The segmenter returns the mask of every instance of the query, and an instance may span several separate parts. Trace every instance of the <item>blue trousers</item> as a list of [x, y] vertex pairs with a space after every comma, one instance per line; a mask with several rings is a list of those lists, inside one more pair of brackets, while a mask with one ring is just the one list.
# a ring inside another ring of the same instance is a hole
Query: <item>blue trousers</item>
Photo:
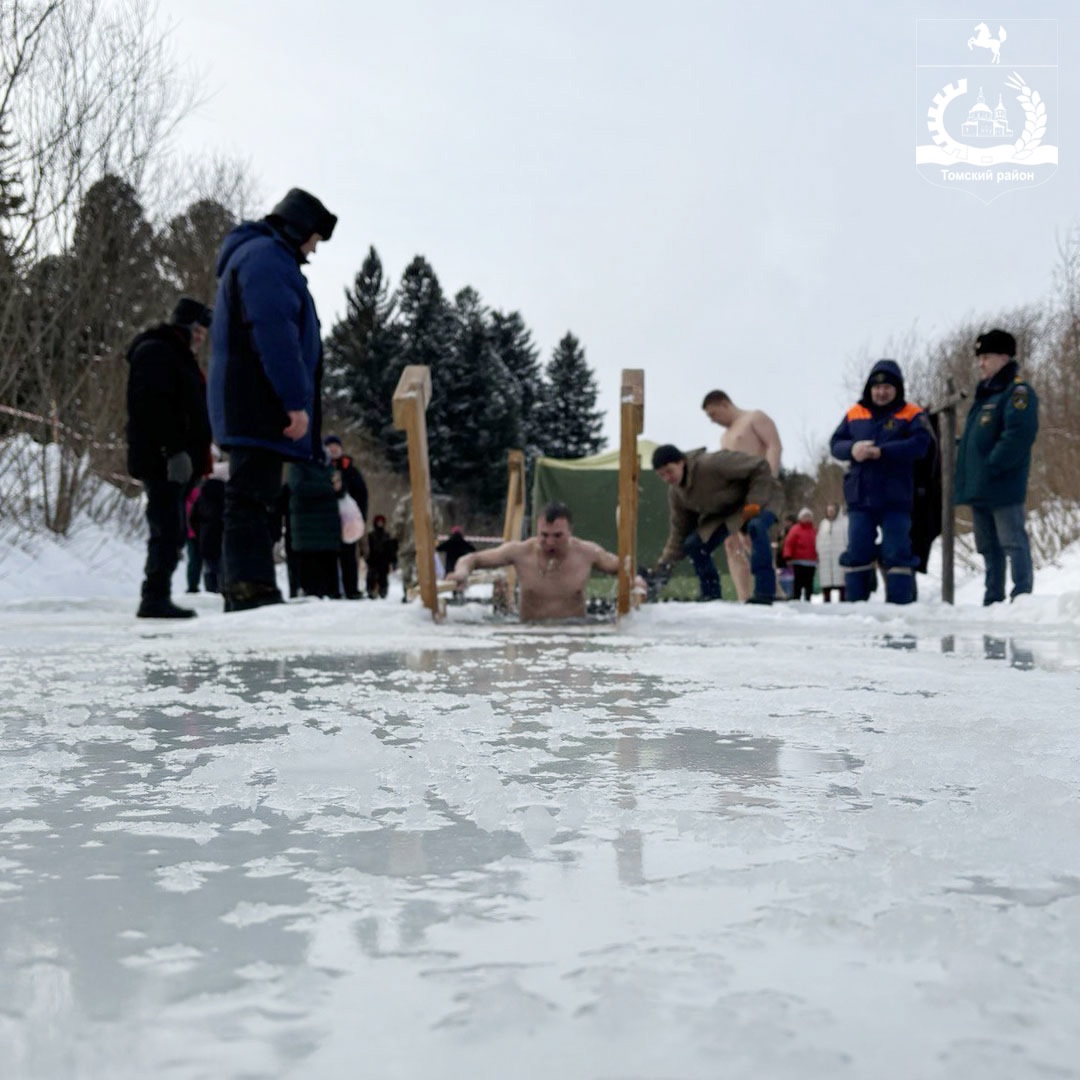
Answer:
[[[754, 598], [771, 603], [776, 591], [776, 580], [772, 562], [772, 552], [769, 536], [769, 529], [776, 519], [770, 510], [763, 510], [747, 524], [747, 532], [751, 540], [751, 553], [750, 564], [754, 582]], [[728, 536], [729, 532], [726, 526], [722, 525], [703, 541], [697, 532], [692, 532], [683, 542], [684, 551], [691, 561], [698, 576], [702, 599], [721, 599], [721, 583], [712, 555]]]
[[872, 590], [878, 556], [877, 533], [880, 527], [882, 537], [880, 555], [886, 574], [886, 602], [902, 604], [911, 603], [915, 600], [914, 569], [918, 561], [911, 551], [911, 515], [909, 510], [882, 509], [878, 510], [848, 510], [848, 548], [840, 560], [845, 567], [845, 601], [865, 601]]
[[1033, 571], [1029, 539], [1026, 532], [1024, 504], [1016, 504], [1007, 506], [990, 508], [972, 507], [976, 548], [983, 557], [985, 564], [984, 606], [1005, 600], [1006, 558], [1011, 566], [1013, 586], [1010, 596], [1033, 592]]

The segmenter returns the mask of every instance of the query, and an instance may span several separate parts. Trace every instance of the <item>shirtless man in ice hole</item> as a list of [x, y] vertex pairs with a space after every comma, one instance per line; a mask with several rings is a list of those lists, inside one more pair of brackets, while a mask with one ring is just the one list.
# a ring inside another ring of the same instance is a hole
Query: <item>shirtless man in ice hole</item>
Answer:
[[[761, 410], [749, 410], [737, 408], [724, 391], [714, 390], [705, 395], [702, 407], [712, 421], [725, 429], [720, 444], [721, 449], [739, 451], [766, 459], [774, 476], [779, 478], [782, 447], [778, 431], [772, 419]], [[753, 592], [753, 582], [748, 559], [749, 539], [744, 533], [735, 532], [729, 535], [724, 542], [724, 549], [738, 601], [744, 603]]]
[[584, 617], [586, 613], [587, 584], [593, 568], [610, 575], [618, 573], [618, 557], [592, 542], [573, 537], [571, 513], [566, 504], [551, 502], [538, 515], [535, 536], [525, 540], [506, 542], [494, 548], [465, 555], [458, 560], [454, 570], [447, 578], [464, 590], [471, 570], [513, 566], [517, 574], [520, 592], [520, 617], [523, 622]]

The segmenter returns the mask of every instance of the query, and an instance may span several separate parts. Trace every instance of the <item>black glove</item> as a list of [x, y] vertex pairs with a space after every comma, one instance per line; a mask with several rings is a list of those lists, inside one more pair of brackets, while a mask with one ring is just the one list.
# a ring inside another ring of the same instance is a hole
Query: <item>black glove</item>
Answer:
[[672, 571], [671, 563], [659, 562], [652, 570], [644, 567], [639, 569], [640, 576], [645, 580], [647, 589], [646, 602], [657, 602], [660, 594], [670, 579]]
[[171, 455], [167, 460], [166, 469], [167, 481], [185, 486], [190, 480], [193, 472], [192, 462], [188, 453], [182, 451]]

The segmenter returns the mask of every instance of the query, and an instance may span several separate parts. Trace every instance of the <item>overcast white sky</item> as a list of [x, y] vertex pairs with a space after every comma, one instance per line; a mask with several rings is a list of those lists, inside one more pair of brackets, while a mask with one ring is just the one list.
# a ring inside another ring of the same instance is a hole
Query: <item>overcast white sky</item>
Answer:
[[[969, 317], [1040, 299], [1051, 291], [1058, 234], [1079, 221], [1074, 156], [1080, 141], [1075, 114], [1060, 116], [1061, 167], [1049, 183], [990, 203], [930, 185], [914, 169], [915, 126], [926, 106], [915, 102], [915, 20], [950, 17], [1009, 24], [1009, 12], [977, 12], [965, 1], [730, 4], [705, 0], [500, 0], [395, 0], [376, 4], [362, 0], [188, 0], [165, 4], [180, 58], [206, 69], [213, 97], [180, 136], [184, 148], [245, 157], [269, 206], [294, 184], [313, 191], [341, 218], [337, 232], [311, 263], [309, 278], [325, 328], [333, 322], [369, 245], [375, 245], [394, 281], [417, 252], [429, 258], [449, 296], [468, 283], [494, 308], [521, 310], [546, 358], [568, 328], [581, 338], [599, 380], [609, 439], [617, 437], [617, 392], [622, 368], [645, 368], [647, 437], [685, 445], [715, 445], [719, 434], [698, 409], [706, 390], [724, 388], [740, 406], [767, 409], [780, 426], [788, 465], [805, 467], [838, 422], [854, 391], [845, 381], [858, 357], [871, 364], [885, 344], [913, 327], [928, 335]], [[1075, 97], [1078, 19], [1065, 2], [1026, 2], [1016, 16], [1059, 19], [1061, 99]]]

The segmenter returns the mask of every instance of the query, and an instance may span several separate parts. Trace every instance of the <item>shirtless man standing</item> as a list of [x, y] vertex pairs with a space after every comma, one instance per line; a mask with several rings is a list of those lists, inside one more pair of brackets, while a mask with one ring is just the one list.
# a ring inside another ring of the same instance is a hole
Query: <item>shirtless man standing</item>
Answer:
[[[702, 407], [712, 421], [725, 429], [720, 444], [721, 449], [739, 451], [766, 459], [775, 478], [779, 477], [782, 446], [776, 425], [768, 415], [760, 410], [747, 410], [736, 407], [727, 394], [719, 390], [713, 390], [705, 396]], [[743, 533], [733, 533], [723, 542], [730, 572], [739, 602], [746, 602], [753, 590], [752, 575], [748, 560], [749, 542]]]
[[594, 543], [581, 540], [572, 535], [571, 513], [564, 503], [553, 502], [544, 507], [538, 518], [536, 536], [523, 541], [509, 541], [495, 548], [464, 555], [457, 561], [454, 571], [446, 577], [464, 589], [471, 571], [512, 565], [517, 573], [520, 590], [520, 616], [522, 621], [533, 621], [582, 617], [586, 614], [587, 583], [594, 568], [611, 575], [618, 573], [618, 557]]

